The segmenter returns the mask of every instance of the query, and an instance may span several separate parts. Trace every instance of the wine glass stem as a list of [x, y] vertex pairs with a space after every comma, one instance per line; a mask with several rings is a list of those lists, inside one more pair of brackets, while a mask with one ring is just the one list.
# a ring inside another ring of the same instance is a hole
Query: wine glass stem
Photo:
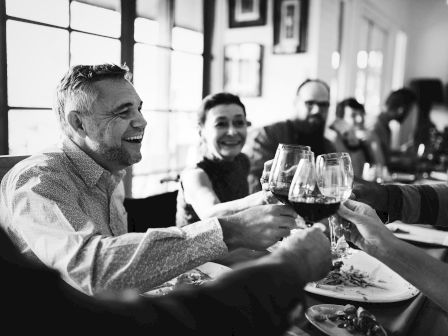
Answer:
[[333, 255], [336, 251], [337, 242], [336, 229], [336, 225], [335, 221], [336, 219], [334, 215], [333, 215], [329, 217], [329, 225], [330, 235], [331, 249]]

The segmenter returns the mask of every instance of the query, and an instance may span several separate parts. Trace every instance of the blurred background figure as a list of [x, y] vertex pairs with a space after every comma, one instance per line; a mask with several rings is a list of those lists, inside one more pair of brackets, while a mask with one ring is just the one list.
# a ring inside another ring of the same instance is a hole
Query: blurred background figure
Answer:
[[363, 168], [365, 163], [373, 164], [383, 161], [382, 154], [379, 150], [379, 145], [375, 138], [374, 134], [368, 131], [365, 126], [365, 110], [363, 105], [354, 98], [347, 98], [338, 103], [336, 107], [336, 120], [329, 126], [335, 133], [334, 143], [337, 151], [349, 153], [352, 163], [355, 176], [362, 177]]
[[333, 144], [324, 137], [324, 133], [327, 119], [330, 102], [330, 90], [328, 85], [324, 81], [317, 79], [307, 79], [298, 86], [294, 103], [296, 114], [295, 119], [288, 119], [253, 130], [248, 136], [247, 144], [243, 151], [248, 155], [251, 162], [251, 168], [249, 176], [249, 188], [250, 194], [261, 189], [260, 178], [263, 172], [264, 162], [273, 159], [279, 143], [310, 146], [312, 151], [317, 155], [336, 151]]
[[403, 88], [390, 92], [385, 101], [383, 110], [379, 115], [377, 120], [374, 125], [372, 132], [379, 141], [381, 151], [384, 158], [384, 163], [390, 171], [405, 171], [409, 169], [413, 166], [412, 164], [415, 160], [417, 148], [415, 148], [413, 141], [413, 137], [411, 137], [409, 142], [400, 148], [400, 151], [394, 151], [391, 149], [392, 145], [392, 132], [390, 126], [390, 121], [395, 121], [402, 125], [408, 115], [415, 114], [418, 107], [417, 102], [417, 98], [414, 92], [407, 88]]

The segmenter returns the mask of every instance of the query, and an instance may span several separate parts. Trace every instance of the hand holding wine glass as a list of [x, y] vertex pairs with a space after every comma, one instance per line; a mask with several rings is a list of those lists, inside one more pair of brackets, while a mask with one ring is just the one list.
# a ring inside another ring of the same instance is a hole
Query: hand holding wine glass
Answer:
[[[322, 194], [326, 196], [331, 197], [341, 202], [343, 202], [349, 198], [352, 190], [354, 175], [350, 157], [348, 153], [341, 152], [318, 155], [316, 162], [317, 183]], [[332, 252], [336, 255], [343, 256], [348, 248], [348, 245], [344, 238], [342, 224], [337, 226], [336, 222], [337, 220], [335, 216], [331, 216], [329, 221], [330, 229], [330, 235], [332, 248]]]
[[274, 158], [269, 176], [269, 189], [278, 200], [285, 204], [288, 204], [288, 197], [289, 189], [299, 162], [304, 155], [311, 152], [309, 146], [279, 144]]

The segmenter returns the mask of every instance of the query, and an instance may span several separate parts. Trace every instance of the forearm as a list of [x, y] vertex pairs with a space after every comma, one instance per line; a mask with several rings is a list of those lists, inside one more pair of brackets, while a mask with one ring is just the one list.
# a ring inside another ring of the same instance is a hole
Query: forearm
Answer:
[[[131, 233], [113, 237], [89, 233], [93, 228], [87, 227], [76, 232], [69, 229], [55, 229], [54, 224], [42, 231], [42, 227], [31, 225], [25, 227], [21, 232], [25, 240], [30, 242], [29, 248], [38, 259], [48, 266], [59, 271], [64, 280], [80, 290], [90, 295], [109, 290], [113, 291], [134, 288], [141, 292], [146, 291], [188, 270], [206, 262], [222, 256], [228, 252], [223, 240], [222, 231], [218, 221], [214, 218], [203, 222], [196, 223], [182, 229], [175, 227], [163, 229], [150, 229], [144, 233]], [[41, 238], [36, 240], [37, 235]]]
[[214, 217], [218, 217], [227, 216], [247, 209], [251, 206], [250, 202], [248, 198], [245, 197], [243, 198], [227, 202], [219, 203], [213, 205], [206, 210], [202, 213], [197, 215], [202, 219]]
[[444, 183], [432, 185], [393, 185], [387, 186], [389, 198], [389, 214], [390, 220], [400, 220], [407, 223], [415, 223], [448, 226], [448, 208], [446, 205], [448, 201], [448, 186]]
[[381, 261], [416, 287], [426, 296], [439, 305], [446, 311], [448, 311], [448, 265], [432, 257], [417, 247], [397, 239], [394, 240], [384, 245], [372, 252], [372, 255]]

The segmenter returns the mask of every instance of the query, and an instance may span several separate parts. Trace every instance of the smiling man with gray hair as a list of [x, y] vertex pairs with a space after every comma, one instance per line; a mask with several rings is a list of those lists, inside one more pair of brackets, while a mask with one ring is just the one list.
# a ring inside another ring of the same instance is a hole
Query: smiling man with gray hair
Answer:
[[[206, 219], [184, 228], [149, 229], [143, 233], [127, 233], [127, 215], [123, 205], [124, 191], [122, 180], [124, 169], [141, 160], [141, 143], [147, 123], [141, 112], [142, 102], [130, 80], [130, 73], [126, 67], [110, 64], [97, 65], [78, 65], [70, 68], [58, 86], [55, 110], [59, 120], [63, 137], [61, 144], [57, 150], [31, 156], [13, 167], [3, 179], [0, 188], [0, 223], [22, 253], [30, 259], [57, 270], [66, 282], [88, 294], [132, 288], [143, 292], [203, 263], [226, 255], [229, 250], [242, 247], [258, 250], [264, 250], [288, 234], [294, 223], [295, 212], [287, 206], [271, 205], [256, 207], [226, 217]], [[152, 215], [148, 210], [148, 222]]]

